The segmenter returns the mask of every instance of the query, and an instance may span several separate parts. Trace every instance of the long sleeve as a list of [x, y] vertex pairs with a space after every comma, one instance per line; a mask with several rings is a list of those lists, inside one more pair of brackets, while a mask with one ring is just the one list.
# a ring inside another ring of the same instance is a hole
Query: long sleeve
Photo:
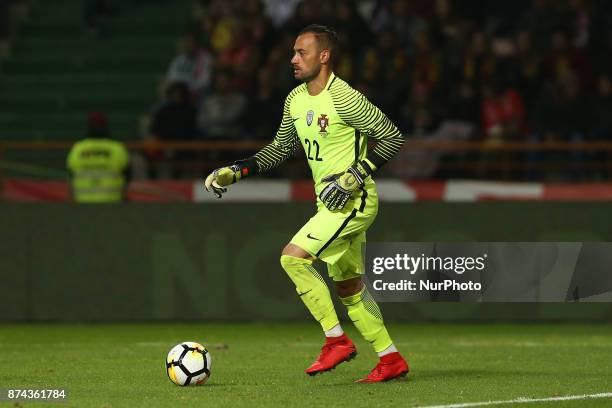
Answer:
[[293, 119], [290, 113], [290, 107], [291, 99], [296, 92], [293, 90], [286, 99], [284, 105], [281, 123], [275, 137], [272, 142], [255, 154], [254, 157], [257, 163], [258, 171], [260, 174], [270, 170], [278, 166], [288, 158], [293, 155], [299, 144], [296, 130]]
[[342, 120], [348, 125], [358, 130], [362, 133], [377, 140], [378, 141], [372, 150], [368, 152], [367, 157], [378, 169], [394, 156], [401, 148], [404, 142], [404, 137], [398, 129], [379, 108], [374, 105], [362, 94], [358, 91], [352, 88], [343, 81], [334, 81], [339, 83], [335, 86], [330, 86], [330, 92], [332, 96], [336, 110]]

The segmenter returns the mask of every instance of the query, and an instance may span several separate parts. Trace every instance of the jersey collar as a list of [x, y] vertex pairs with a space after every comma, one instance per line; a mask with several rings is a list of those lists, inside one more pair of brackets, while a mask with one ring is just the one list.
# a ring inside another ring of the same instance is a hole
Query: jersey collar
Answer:
[[324, 88], [324, 90], [328, 90], [328, 88], [335, 77], [335, 73], [332, 71]]

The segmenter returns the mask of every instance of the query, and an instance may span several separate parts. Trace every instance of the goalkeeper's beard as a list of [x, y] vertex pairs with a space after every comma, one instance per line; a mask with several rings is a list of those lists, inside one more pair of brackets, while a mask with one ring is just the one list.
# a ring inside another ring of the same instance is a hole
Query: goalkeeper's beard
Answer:
[[297, 79], [307, 84], [312, 81], [319, 75], [320, 71], [320, 66], [319, 68], [309, 73], [307, 73], [303, 70], [304, 69], [298, 68], [300, 73], [302, 73], [302, 75], [297, 75], [296, 78]]

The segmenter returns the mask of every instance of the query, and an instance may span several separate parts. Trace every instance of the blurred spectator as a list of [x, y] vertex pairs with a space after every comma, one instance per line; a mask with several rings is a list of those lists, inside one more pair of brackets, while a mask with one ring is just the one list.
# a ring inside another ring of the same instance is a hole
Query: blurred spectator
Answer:
[[499, 142], [505, 140], [518, 140], [523, 138], [525, 129], [525, 111], [524, 104], [522, 99], [515, 89], [504, 86], [500, 81], [492, 83], [484, 84], [482, 90], [482, 105], [481, 109], [482, 119], [482, 127], [484, 130], [486, 140], [492, 142]]
[[408, 58], [404, 51], [397, 47], [397, 35], [389, 29], [378, 35], [378, 44], [364, 49], [363, 58], [360, 62], [360, 67], [362, 86], [358, 80], [357, 85], [368, 89], [370, 100], [384, 111], [392, 119], [397, 119], [400, 115], [399, 110], [409, 94], [410, 76], [406, 74], [408, 70]]
[[124, 200], [129, 168], [129, 154], [123, 143], [109, 139], [108, 121], [104, 113], [95, 111], [88, 114], [88, 133], [87, 138], [74, 144], [68, 155], [67, 166], [72, 175], [71, 188], [73, 200], [79, 203], [116, 203]]
[[215, 22], [213, 18], [209, 13], [205, 13], [196, 20], [192, 22], [192, 27], [193, 27], [190, 31], [194, 34], [195, 42], [200, 45], [203, 49], [212, 49], [212, 40], [213, 32], [215, 28]]
[[513, 59], [513, 64], [510, 65], [506, 78], [513, 83], [524, 100], [527, 112], [532, 112], [533, 104], [537, 98], [539, 89], [542, 79], [542, 66], [541, 57], [534, 48], [531, 34], [527, 31], [520, 31], [516, 37], [516, 54]]
[[460, 33], [459, 21], [452, 11], [452, 4], [450, 0], [436, 0], [435, 5], [434, 14], [431, 19], [429, 25], [429, 31], [432, 35], [434, 46], [439, 49], [445, 49], [449, 47], [454, 40]]
[[480, 88], [481, 84], [492, 81], [495, 77], [496, 71], [497, 60], [491, 51], [490, 44], [490, 40], [483, 31], [477, 31], [472, 36], [470, 46], [465, 50], [463, 62], [463, 78], [473, 84], [476, 88]]
[[342, 0], [335, 3], [334, 8], [334, 13], [336, 17], [334, 28], [338, 33], [340, 45], [340, 49], [346, 58], [359, 52], [364, 44], [370, 43], [371, 39], [370, 31], [362, 28], [368, 25], [359, 14], [357, 10], [355, 2], [346, 0]]
[[239, 23], [238, 18], [234, 16], [220, 17], [214, 27], [211, 34], [212, 34], [211, 40], [212, 50], [216, 55], [225, 51], [230, 46], [236, 31], [236, 27]]
[[196, 110], [191, 101], [189, 90], [186, 84], [181, 82], [176, 82], [171, 84], [167, 87], [166, 94], [166, 100], [157, 108], [153, 114], [150, 134], [153, 139], [164, 141], [191, 140], [194, 139], [196, 131]]
[[542, 52], [548, 49], [549, 43], [549, 39], [554, 30], [558, 29], [562, 26], [561, 21], [561, 16], [559, 12], [559, 4], [558, 0], [532, 0], [531, 5], [523, 14], [521, 18], [521, 27], [532, 33], [535, 47], [538, 52]]
[[399, 127], [406, 130], [412, 135], [418, 137], [424, 137], [437, 127], [440, 121], [440, 108], [439, 104], [440, 100], [439, 95], [436, 94], [436, 89], [423, 85], [415, 84], [411, 89], [410, 98], [409, 102], [402, 107], [401, 118], [398, 122]]
[[304, 0], [262, 0], [265, 5], [265, 13], [271, 20], [276, 27], [279, 27], [285, 24], [293, 15], [298, 4]]
[[234, 139], [243, 137], [244, 133], [243, 118], [246, 113], [247, 103], [247, 99], [244, 94], [232, 88], [232, 78], [230, 73], [226, 71], [221, 71], [215, 74], [213, 91], [205, 98], [200, 107], [197, 116], [197, 125], [200, 132], [206, 139]]
[[578, 81], [573, 75], [560, 75], [556, 80], [544, 88], [535, 107], [534, 118], [534, 123], [539, 140], [554, 141], [577, 141], [582, 140], [586, 127], [589, 107], [582, 95]]
[[293, 78], [291, 65], [286, 61], [289, 61], [291, 57], [291, 51], [293, 47], [295, 36], [293, 33], [284, 33], [280, 38], [275, 46], [269, 51], [263, 67], [274, 79], [275, 88], [286, 95], [283, 95], [283, 99], [290, 90], [296, 86], [295, 80]]
[[258, 15], [249, 20], [248, 21], [248, 31], [246, 34], [248, 40], [258, 44], [260, 50], [270, 50], [275, 44], [275, 34], [274, 28], [269, 20], [264, 15]]
[[415, 35], [427, 28], [427, 21], [418, 12], [423, 12], [423, 4], [417, 1], [403, 0], [379, 2], [378, 8], [374, 13], [372, 24], [372, 28], [374, 32], [378, 32], [391, 30], [398, 35], [400, 46], [406, 46], [413, 40]]
[[258, 80], [258, 86], [255, 94], [251, 99], [251, 104], [247, 112], [248, 116], [245, 122], [251, 124], [249, 127], [250, 137], [265, 140], [271, 139], [275, 134], [278, 128], [279, 119], [282, 112], [285, 95], [279, 91], [275, 86], [275, 77], [265, 69], [259, 71]]
[[160, 146], [159, 141], [186, 141], [195, 139], [196, 133], [196, 109], [192, 102], [188, 86], [182, 82], [170, 83], [166, 90], [166, 98], [155, 110], [152, 115], [150, 132], [146, 139], [147, 147], [144, 152], [147, 159], [150, 176], [155, 177], [167, 178], [181, 176], [184, 172], [175, 170], [180, 166], [174, 165], [178, 162], [182, 163], [194, 158], [192, 152], [176, 152], [172, 150], [163, 150]]
[[546, 73], [549, 78], [555, 78], [573, 76], [580, 82], [580, 86], [586, 86], [590, 81], [590, 68], [584, 52], [572, 45], [566, 32], [562, 30], [555, 30], [551, 36], [551, 43], [550, 50], [544, 61]]
[[[439, 80], [442, 73], [442, 68], [440, 59], [438, 53], [432, 49], [429, 37], [425, 30], [415, 36], [413, 61], [412, 70], [412, 84], [413, 88], [421, 87], [426, 89], [427, 92], [432, 93], [434, 89], [438, 86]], [[406, 60], [396, 61], [396, 76], [401, 78], [401, 73], [405, 68]]]
[[586, 48], [589, 44], [591, 38], [592, 22], [593, 20], [591, 11], [584, 0], [568, 0], [564, 18], [568, 27], [572, 34], [571, 42], [574, 47], [581, 48]]
[[199, 46], [196, 34], [192, 32], [188, 32], [181, 37], [180, 48], [181, 52], [172, 60], [166, 75], [166, 83], [184, 82], [188, 86], [193, 101], [198, 101], [201, 96], [207, 91], [210, 86], [214, 59], [210, 53]]
[[227, 43], [218, 47], [217, 68], [223, 70], [232, 72], [234, 82], [232, 85], [235, 89], [245, 90], [252, 87], [255, 81], [255, 75], [256, 69], [259, 63], [259, 50], [256, 43], [252, 41], [246, 25], [242, 21], [236, 20], [232, 20], [227, 27], [228, 32], [222, 36], [227, 36]]
[[[483, 84], [481, 91], [482, 98], [481, 109], [482, 127], [484, 131], [484, 140], [486, 144], [491, 145], [499, 144], [505, 141], [516, 141], [524, 138], [525, 128], [525, 112], [523, 100], [514, 88], [506, 86], [499, 78], [491, 82]], [[520, 158], [514, 153], [506, 153], [483, 150], [480, 155], [480, 168], [478, 172], [481, 178], [500, 177], [507, 178], [507, 164]]]
[[260, 0], [242, 0], [240, 8], [239, 13], [243, 19], [247, 21], [251, 21], [260, 18], [264, 18], [264, 20], [267, 20], [265, 13], [265, 8], [263, 4]]
[[[537, 103], [534, 116], [535, 131], [532, 136], [533, 140], [552, 142], [556, 141], [582, 143], [585, 139], [589, 116], [589, 105], [584, 93], [581, 89], [579, 81], [575, 76], [568, 74], [559, 77], [543, 90], [542, 94]], [[538, 161], [548, 160], [569, 161], [572, 166], [572, 171], [564, 175], [559, 174], [554, 177], [570, 177], [574, 179], [582, 179], [585, 173], [579, 169], [584, 157], [583, 151], [570, 151], [568, 155], [561, 152], [541, 152], [534, 156]]]
[[328, 13], [323, 12], [324, 7], [331, 8], [331, 2], [326, 3], [320, 0], [304, 0], [298, 3], [294, 14], [282, 27], [286, 32], [297, 33], [306, 26], [315, 22], [325, 24], [332, 16]]
[[480, 116], [480, 111], [479, 100], [475, 89], [469, 82], [464, 81], [452, 87], [451, 88], [451, 92], [448, 98], [448, 107], [445, 113], [445, 116], [450, 119], [466, 124], [471, 124], [473, 125], [479, 122]]

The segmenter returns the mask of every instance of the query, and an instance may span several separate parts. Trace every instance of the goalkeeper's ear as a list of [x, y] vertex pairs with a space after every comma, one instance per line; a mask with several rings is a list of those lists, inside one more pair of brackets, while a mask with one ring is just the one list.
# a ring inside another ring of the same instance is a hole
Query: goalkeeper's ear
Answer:
[[259, 167], [255, 158], [256, 157], [251, 157], [241, 160], [237, 160], [234, 165], [238, 166], [240, 172], [241, 178], [245, 178], [259, 173]]

